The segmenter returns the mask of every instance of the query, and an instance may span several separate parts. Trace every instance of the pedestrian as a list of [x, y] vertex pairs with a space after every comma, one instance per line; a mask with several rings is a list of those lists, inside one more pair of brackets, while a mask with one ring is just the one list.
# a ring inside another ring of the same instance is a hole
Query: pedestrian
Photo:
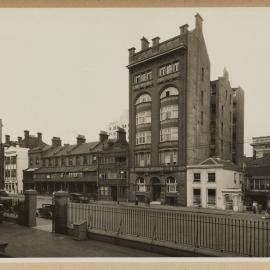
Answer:
[[256, 203], [254, 201], [252, 205], [252, 210], [255, 215], [256, 213], [256, 209], [257, 211], [256, 207]]

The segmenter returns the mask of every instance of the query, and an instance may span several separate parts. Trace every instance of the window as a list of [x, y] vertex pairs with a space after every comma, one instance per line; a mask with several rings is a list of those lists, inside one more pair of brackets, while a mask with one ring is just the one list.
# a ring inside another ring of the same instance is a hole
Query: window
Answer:
[[196, 182], [200, 182], [201, 180], [201, 174], [199, 173], [194, 173], [193, 176], [193, 181]]
[[201, 81], [204, 81], [204, 75], [205, 71], [203, 66], [201, 70]]
[[171, 63], [164, 66], [161, 66], [159, 70], [159, 75], [160, 77], [171, 74], [172, 73], [179, 71], [179, 62], [173, 62], [175, 63]]
[[177, 192], [177, 186], [175, 178], [171, 177], [169, 177], [169, 179], [168, 177], [166, 181], [167, 191], [169, 193], [173, 193]]
[[204, 93], [205, 92], [201, 91], [201, 105], [205, 104], [204, 103]]
[[193, 189], [193, 205], [196, 206], [202, 205], [201, 204], [201, 189]]
[[173, 127], [169, 128], [164, 128], [160, 130], [160, 142], [171, 141], [179, 140], [178, 139], [178, 127]]
[[208, 182], [215, 182], [216, 180], [216, 174], [214, 173], [208, 173]]
[[236, 181], [237, 175], [238, 174], [234, 173], [234, 181], [235, 185], [236, 183], [237, 179]]
[[137, 181], [137, 191], [140, 192], [146, 192], [146, 186], [144, 178], [138, 178]]
[[167, 67], [164, 66], [160, 67], [159, 72], [159, 76], [162, 76], [166, 75], [166, 68]]
[[11, 171], [11, 176], [12, 178], [16, 178], [16, 170], [14, 169], [12, 170]]
[[135, 156], [136, 166], [139, 167], [143, 167], [150, 166], [151, 164], [151, 154], [148, 152], [139, 152], [141, 153], [136, 153]]
[[87, 155], [84, 155], [83, 158], [83, 164], [86, 165], [87, 165]]
[[201, 112], [201, 125], [203, 125], [204, 119], [204, 114], [205, 113]]
[[136, 84], [140, 82], [141, 75], [139, 74], [137, 75], [135, 75], [134, 78], [134, 84]]
[[142, 111], [144, 112], [140, 112], [136, 114], [136, 125], [144, 124], [149, 123], [151, 123], [151, 111]]
[[175, 62], [174, 64], [173, 62], [173, 72], [175, 72], [179, 71], [179, 62]]
[[10, 157], [6, 157], [5, 160], [6, 165], [9, 165], [10, 163]]
[[207, 198], [207, 202], [208, 206], [215, 206], [216, 204], [216, 189], [208, 189], [207, 194], [208, 195]]
[[[33, 165], [33, 159], [31, 157], [29, 161], [30, 166]], [[7, 164], [9, 164], [8, 162]]]
[[36, 157], [36, 165], [39, 165], [39, 159], [40, 158]]
[[68, 161], [69, 159], [68, 163], [70, 167], [71, 166], [73, 165], [73, 158], [71, 157], [69, 157]]
[[139, 96], [136, 101], [136, 105], [140, 104], [141, 103], [151, 102], [151, 96], [148, 94], [143, 94]]
[[168, 150], [164, 151], [160, 151], [160, 164], [163, 165], [175, 165], [177, 164], [178, 154], [177, 150]]
[[216, 95], [216, 84], [212, 84], [211, 87], [211, 96]]
[[160, 96], [160, 99], [171, 96], [175, 96], [179, 95], [179, 94], [178, 90], [174, 87], [169, 87], [164, 90], [163, 91]]
[[16, 156], [12, 156], [11, 159], [11, 164], [16, 164]]
[[103, 196], [109, 196], [109, 187], [107, 186], [101, 186], [100, 189], [100, 195]]
[[6, 170], [5, 173], [5, 177], [8, 178], [10, 177], [10, 170]]
[[161, 121], [169, 119], [173, 119], [178, 118], [178, 105], [171, 105], [167, 106], [161, 107], [160, 112], [160, 119]]
[[136, 135], [136, 145], [145, 144], [150, 144], [151, 142], [151, 131], [147, 131], [143, 132], [137, 132]]
[[76, 156], [76, 165], [80, 165], [80, 156]]

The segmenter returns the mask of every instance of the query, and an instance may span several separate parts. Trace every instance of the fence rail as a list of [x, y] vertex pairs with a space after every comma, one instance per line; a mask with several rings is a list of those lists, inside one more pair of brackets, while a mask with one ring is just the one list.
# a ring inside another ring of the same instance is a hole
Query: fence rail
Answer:
[[227, 216], [216, 214], [194, 212], [188, 211], [182, 212], [175, 210], [168, 210], [133, 207], [90, 204], [68, 203], [68, 227], [72, 227], [73, 224], [86, 219], [89, 230], [95, 229], [114, 233], [139, 237], [152, 240], [200, 249], [212, 250], [235, 256], [249, 256], [266, 257], [270, 256], [270, 250], [269, 246], [270, 236], [269, 220], [251, 219], [247, 217], [236, 218], [235, 216]]
[[19, 195], [17, 196], [12, 196], [4, 197], [0, 197], [0, 204], [4, 205], [3, 206], [3, 212], [4, 216], [11, 218], [15, 218], [18, 219], [19, 217], [20, 211], [23, 209], [24, 205], [24, 201], [25, 199], [23, 195]]

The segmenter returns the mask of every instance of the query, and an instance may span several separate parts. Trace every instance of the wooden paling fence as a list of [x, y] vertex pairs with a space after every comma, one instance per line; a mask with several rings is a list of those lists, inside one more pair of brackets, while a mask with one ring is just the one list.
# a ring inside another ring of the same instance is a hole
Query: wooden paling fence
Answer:
[[187, 211], [156, 209], [126, 206], [121, 206], [90, 204], [68, 203], [68, 227], [72, 228], [72, 225], [86, 219], [89, 230], [93, 229], [108, 232], [116, 233], [120, 235], [128, 235], [148, 239], [154, 241], [165, 242], [199, 249], [212, 250], [235, 256], [247, 256], [266, 257], [270, 256], [270, 250], [269, 246], [270, 236], [270, 228], [268, 220], [257, 219], [246, 217], [238, 217], [227, 215]]

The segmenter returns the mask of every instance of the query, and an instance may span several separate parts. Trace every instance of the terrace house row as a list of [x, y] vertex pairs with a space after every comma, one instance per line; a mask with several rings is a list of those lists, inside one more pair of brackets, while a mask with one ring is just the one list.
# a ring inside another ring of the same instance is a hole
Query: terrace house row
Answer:
[[127, 156], [128, 146], [125, 131], [119, 128], [116, 139], [108, 139], [108, 134], [102, 130], [99, 135], [99, 141], [93, 142], [86, 142], [85, 136], [78, 135], [76, 144], [71, 145], [67, 144], [62, 145], [60, 137], [52, 137], [52, 144], [48, 146], [37, 147], [29, 151], [29, 167], [24, 172], [24, 189], [32, 188], [37, 190], [39, 194], [52, 194], [54, 191], [61, 190], [86, 194], [96, 197], [97, 195], [100, 199], [117, 200], [124, 200], [127, 196], [128, 185], [127, 181], [128, 177], [128, 161]]

